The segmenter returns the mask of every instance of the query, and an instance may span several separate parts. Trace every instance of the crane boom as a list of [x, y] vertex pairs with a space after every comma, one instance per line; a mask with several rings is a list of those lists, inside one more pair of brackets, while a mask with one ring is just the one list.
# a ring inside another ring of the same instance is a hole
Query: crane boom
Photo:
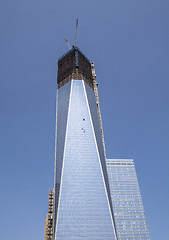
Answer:
[[76, 28], [75, 33], [74, 42], [73, 46], [77, 45], [76, 44], [77, 33], [78, 23], [78, 17], [76, 20]]
[[69, 41], [68, 41], [66, 37], [65, 40], [69, 48], [70, 50], [71, 48]]

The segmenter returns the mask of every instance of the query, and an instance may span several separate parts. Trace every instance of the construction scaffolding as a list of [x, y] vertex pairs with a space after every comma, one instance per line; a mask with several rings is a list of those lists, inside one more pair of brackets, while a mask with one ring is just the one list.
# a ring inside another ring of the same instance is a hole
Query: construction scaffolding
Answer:
[[48, 209], [48, 213], [46, 217], [45, 224], [45, 229], [44, 240], [49, 240], [53, 239], [53, 220], [54, 204], [54, 193], [53, 191], [49, 191], [49, 196]]

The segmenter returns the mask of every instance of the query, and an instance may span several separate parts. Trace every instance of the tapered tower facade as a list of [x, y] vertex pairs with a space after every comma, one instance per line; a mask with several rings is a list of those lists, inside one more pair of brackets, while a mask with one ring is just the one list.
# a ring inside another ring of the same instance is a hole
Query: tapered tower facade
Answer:
[[68, 53], [59, 59], [58, 64], [57, 91], [56, 124], [56, 141], [55, 182], [54, 221], [54, 239], [61, 240], [81, 240], [79, 239], [90, 240], [117, 239], [109, 185], [107, 173], [102, 131], [99, 118], [98, 105], [94, 89], [96, 84], [92, 72], [91, 63], [78, 48], [73, 47]]
[[54, 240], [122, 240], [126, 239], [137, 240], [150, 240], [146, 222], [139, 188], [136, 176], [133, 160], [106, 160], [106, 155], [101, 118], [94, 65], [87, 58], [77, 47], [72, 47], [72, 49], [59, 59], [58, 64], [57, 87], [56, 114], [55, 160], [54, 200], [54, 204], [52, 234]]

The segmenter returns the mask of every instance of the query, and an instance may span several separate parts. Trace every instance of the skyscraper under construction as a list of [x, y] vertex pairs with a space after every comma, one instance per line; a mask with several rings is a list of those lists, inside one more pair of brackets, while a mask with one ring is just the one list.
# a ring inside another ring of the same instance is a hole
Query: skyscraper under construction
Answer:
[[[57, 87], [56, 122], [55, 159], [54, 203], [53, 222], [53, 234], [52, 236], [54, 240], [101, 240], [142, 239], [149, 240], [149, 236], [139, 189], [134, 167], [131, 172], [128, 166], [134, 166], [134, 162], [125, 160], [106, 160], [106, 155], [97, 89], [97, 84], [94, 66], [82, 52], [78, 48], [73, 46], [72, 49], [59, 59], [58, 64]], [[122, 169], [117, 166], [126, 166]]]

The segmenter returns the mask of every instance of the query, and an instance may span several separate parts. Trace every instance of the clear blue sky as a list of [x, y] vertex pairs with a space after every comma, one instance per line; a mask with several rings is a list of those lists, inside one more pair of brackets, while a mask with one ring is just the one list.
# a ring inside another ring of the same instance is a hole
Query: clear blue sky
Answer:
[[76, 18], [79, 17], [79, 26], [77, 38], [77, 44], [90, 60], [95, 62], [104, 132], [108, 158], [134, 158], [151, 237], [154, 240], [169, 239], [169, 146], [169, 0], [110, 0], [106, 1], [82, 0], [0, 0], [0, 115], [0, 207], [0, 239], [7, 240], [15, 240], [22, 239], [26, 240], [43, 239], [44, 231], [44, 223], [48, 206], [48, 195], [49, 187], [53, 188], [55, 124], [55, 110], [57, 59], [68, 50], [64, 38], [67, 37], [71, 43], [73, 42]]

